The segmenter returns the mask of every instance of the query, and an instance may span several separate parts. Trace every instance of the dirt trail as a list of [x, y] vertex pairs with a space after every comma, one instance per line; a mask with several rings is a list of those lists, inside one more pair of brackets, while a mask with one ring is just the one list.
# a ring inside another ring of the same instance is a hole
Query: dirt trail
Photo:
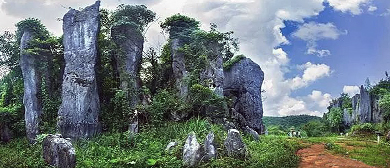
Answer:
[[372, 166], [367, 165], [362, 162], [354, 160], [340, 156], [336, 156], [326, 152], [323, 144], [315, 144], [311, 146], [311, 147], [299, 150], [297, 153], [301, 158], [301, 161], [299, 165], [299, 168], [375, 168]]

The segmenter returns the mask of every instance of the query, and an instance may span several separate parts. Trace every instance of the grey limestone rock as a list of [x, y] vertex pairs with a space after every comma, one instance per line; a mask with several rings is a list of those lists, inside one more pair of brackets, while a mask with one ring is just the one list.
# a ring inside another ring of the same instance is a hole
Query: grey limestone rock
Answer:
[[258, 133], [254, 130], [247, 126], [246, 126], [244, 130], [247, 134], [251, 135], [253, 138], [254, 139], [257, 141], [261, 140], [260, 139], [260, 137]]
[[22, 71], [24, 83], [24, 93], [23, 102], [25, 109], [25, 118], [26, 134], [28, 139], [30, 143], [34, 143], [36, 137], [39, 133], [39, 119], [42, 112], [42, 107], [41, 102], [38, 97], [39, 93], [40, 84], [41, 84], [39, 75], [37, 67], [37, 62], [36, 57], [28, 53], [26, 50], [28, 47], [28, 43], [32, 40], [33, 36], [31, 32], [25, 30], [21, 38], [20, 51], [21, 54], [20, 59], [20, 66]]
[[99, 17], [99, 11], [100, 1], [96, 1], [96, 3], [80, 11], [73, 9], [66, 13], [63, 19], [63, 24], [64, 38], [63, 42], [64, 46], [64, 58], [66, 63], [64, 72], [62, 90], [62, 102], [58, 114], [58, 128], [64, 137], [75, 138], [84, 138], [91, 137], [100, 132], [100, 125], [98, 119], [98, 115], [100, 111], [99, 97], [97, 88], [96, 77], [97, 49], [97, 38], [99, 31], [99, 26], [100, 22]]
[[229, 97], [233, 97], [234, 103], [234, 109], [244, 117], [246, 121], [247, 126], [253, 129], [258, 133], [262, 133], [263, 123], [262, 124], [263, 110], [261, 92], [261, 88], [264, 78], [264, 74], [259, 65], [255, 63], [249, 58], [244, 58], [236, 63], [229, 69], [224, 71], [224, 86], [223, 90], [225, 96]]
[[9, 128], [9, 123], [5, 121], [9, 120], [8, 119], [9, 115], [8, 113], [0, 113], [0, 142], [5, 142], [5, 143], [9, 142], [12, 138], [12, 132]]
[[[121, 25], [114, 25], [111, 31], [112, 36], [114, 41], [119, 47], [121, 51], [115, 56], [118, 72], [119, 70], [120, 81], [120, 85], [121, 89], [126, 91], [133, 92], [137, 92], [140, 87], [141, 80], [138, 74], [140, 70], [142, 61], [142, 54], [143, 50], [144, 38], [141, 32], [134, 26], [127, 24], [123, 24]], [[133, 95], [133, 96], [129, 102], [131, 106], [135, 106], [140, 100], [140, 99], [137, 95]]]
[[74, 168], [76, 165], [76, 154], [70, 139], [65, 139], [60, 135], [49, 135], [44, 139], [43, 144], [43, 157], [46, 163], [47, 163], [52, 166], [62, 168]]
[[187, 97], [188, 93], [188, 85], [185, 80], [186, 76], [187, 78], [188, 73], [186, 69], [184, 54], [179, 51], [179, 48], [182, 47], [181, 41], [177, 38], [171, 40], [171, 48], [172, 54], [171, 52], [172, 62], [172, 66], [173, 74], [175, 81], [176, 88], [179, 92], [179, 96], [185, 98]]
[[228, 132], [227, 138], [225, 139], [224, 144], [227, 151], [229, 157], [237, 158], [238, 159], [242, 159], [246, 157], [246, 146], [243, 141], [239, 131], [235, 129], [230, 129]]
[[177, 146], [179, 144], [175, 141], [171, 142], [166, 146], [165, 151], [169, 153], [171, 152], [173, 148]]
[[359, 120], [361, 123], [365, 123], [370, 122], [372, 121], [371, 112], [371, 100], [369, 92], [362, 86], [360, 88], [360, 95], [359, 112], [359, 116], [360, 116]]
[[206, 161], [210, 160], [211, 159], [216, 158], [217, 154], [217, 153], [214, 140], [214, 133], [212, 132], [210, 132], [207, 136], [205, 140], [204, 141], [204, 153], [203, 160]]
[[201, 149], [196, 137], [195, 132], [191, 132], [188, 136], [185, 143], [183, 151], [183, 162], [184, 166], [191, 167], [192, 167], [196, 166], [199, 162], [201, 158]]

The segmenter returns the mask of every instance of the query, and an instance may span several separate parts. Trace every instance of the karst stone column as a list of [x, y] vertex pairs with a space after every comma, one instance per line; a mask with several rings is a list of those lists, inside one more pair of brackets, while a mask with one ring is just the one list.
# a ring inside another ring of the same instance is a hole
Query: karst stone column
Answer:
[[97, 38], [99, 30], [99, 11], [100, 1], [97, 1], [94, 5], [88, 6], [84, 10], [80, 11], [73, 9], [66, 13], [63, 19], [63, 24], [64, 38], [63, 42], [64, 46], [64, 58], [66, 63], [63, 77], [62, 96], [62, 103], [58, 113], [58, 128], [62, 135], [67, 138], [75, 138], [73, 139], [90, 137], [100, 132], [100, 127], [98, 119], [100, 108], [98, 92], [96, 80], [96, 71], [95, 73], [97, 58]]
[[135, 93], [130, 99], [129, 104], [133, 107], [139, 102], [139, 98], [137, 94], [140, 87], [140, 82], [141, 80], [138, 74], [140, 70], [142, 61], [142, 55], [144, 40], [144, 38], [140, 31], [138, 31], [134, 26], [123, 24], [125, 25], [117, 25], [112, 28], [112, 36], [115, 43], [119, 46], [120, 50], [119, 54], [116, 55], [117, 68], [119, 71], [120, 81], [120, 85], [121, 89], [129, 92]]
[[172, 65], [173, 75], [175, 79], [175, 83], [176, 87], [179, 92], [179, 96], [183, 98], [186, 98], [188, 94], [188, 85], [185, 81], [185, 79], [188, 75], [188, 73], [186, 69], [184, 54], [180, 51], [179, 50], [183, 45], [180, 39], [179, 38], [175, 38], [171, 40], [171, 48], [172, 54], [171, 52], [172, 61]]
[[36, 64], [36, 56], [32, 55], [27, 52], [28, 44], [33, 38], [33, 34], [29, 31], [24, 31], [21, 39], [20, 50], [21, 55], [20, 58], [20, 64], [23, 76], [24, 84], [24, 93], [23, 102], [25, 109], [25, 118], [26, 134], [28, 139], [30, 143], [34, 143], [36, 137], [39, 133], [39, 119], [42, 112], [42, 108], [41, 103], [38, 97], [39, 93], [40, 81]]

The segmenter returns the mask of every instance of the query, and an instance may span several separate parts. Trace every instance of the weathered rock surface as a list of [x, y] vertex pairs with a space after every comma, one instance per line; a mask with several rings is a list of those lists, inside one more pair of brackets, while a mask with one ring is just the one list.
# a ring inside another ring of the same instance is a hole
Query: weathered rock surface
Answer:
[[223, 82], [224, 78], [223, 67], [223, 57], [218, 43], [211, 43], [208, 48], [210, 49], [210, 55], [208, 55], [208, 60], [209, 58], [208, 64], [204, 70], [200, 73], [200, 79], [203, 84], [203, 85], [208, 86], [212, 91], [213, 89], [214, 93], [220, 96], [223, 96]]
[[60, 135], [49, 135], [44, 139], [43, 144], [43, 157], [46, 163], [50, 164], [52, 166], [62, 168], [74, 168], [76, 165], [76, 154], [71, 142], [70, 139], [65, 139]]
[[246, 121], [246, 125], [253, 129], [258, 133], [262, 133], [263, 123], [262, 124], [263, 110], [262, 104], [261, 89], [262, 83], [264, 79], [264, 74], [259, 65], [258, 65], [248, 58], [244, 58], [235, 64], [228, 70], [224, 70], [224, 86], [223, 90], [225, 96], [230, 97], [234, 97], [234, 109], [244, 117]]
[[[141, 80], [138, 74], [140, 70], [142, 61], [142, 54], [143, 50], [144, 38], [140, 31], [136, 28], [128, 24], [123, 24], [121, 25], [117, 25], [113, 26], [112, 31], [112, 36], [114, 41], [119, 47], [121, 52], [117, 52], [119, 53], [115, 57], [117, 65], [117, 69], [119, 70], [120, 81], [120, 85], [121, 89], [130, 92], [137, 92], [139, 89]], [[140, 100], [140, 99], [137, 95], [133, 95], [129, 103], [132, 106], [136, 105]]]
[[98, 120], [98, 116], [100, 109], [99, 99], [96, 81], [96, 71], [95, 73], [97, 58], [97, 37], [99, 30], [99, 11], [100, 1], [97, 1], [94, 5], [88, 6], [84, 10], [80, 11], [73, 9], [66, 13], [63, 19], [64, 42], [64, 49], [65, 67], [63, 79], [62, 94], [62, 103], [58, 113], [58, 128], [64, 137], [75, 138], [84, 138], [93, 136], [100, 132], [100, 126]]
[[379, 103], [380, 97], [377, 95], [371, 95], [371, 102], [372, 118], [372, 122], [377, 123], [382, 123], [384, 120], [384, 111], [380, 108]]
[[171, 51], [173, 76], [174, 76], [176, 88], [179, 92], [180, 97], [186, 98], [188, 94], [188, 84], [184, 81], [185, 77], [187, 77], [188, 73], [186, 69], [184, 54], [179, 51], [179, 48], [183, 45], [178, 38], [176, 38], [171, 40]]
[[40, 85], [41, 85], [40, 79], [37, 67], [37, 62], [36, 57], [28, 53], [26, 50], [28, 47], [28, 43], [33, 39], [33, 34], [28, 31], [24, 31], [21, 39], [20, 50], [21, 55], [20, 58], [20, 66], [22, 71], [24, 83], [24, 93], [23, 102], [25, 109], [25, 118], [26, 134], [29, 141], [31, 143], [35, 142], [36, 135], [40, 134], [39, 133], [39, 119], [42, 112], [42, 107], [40, 99], [38, 98]]
[[202, 151], [201, 153], [201, 150], [200, 145], [197, 140], [196, 136], [194, 132], [191, 132], [188, 136], [185, 143], [183, 151], [183, 162], [184, 166], [191, 167], [195, 167], [200, 160]]
[[252, 138], [256, 140], [256, 141], [260, 140], [260, 137], [258, 133], [254, 130], [247, 126], [246, 126], [244, 130], [245, 132], [246, 133], [252, 136]]
[[9, 142], [12, 138], [12, 132], [9, 128], [8, 122], [5, 122], [8, 120], [9, 114], [5, 113], [0, 113], [0, 142], [5, 142], [5, 143]]
[[390, 140], [390, 131], [389, 131], [386, 136], [386, 141], [389, 142]]
[[238, 159], [242, 159], [246, 157], [246, 147], [243, 141], [239, 131], [235, 129], [230, 129], [228, 132], [227, 138], [225, 139], [224, 144], [225, 146], [229, 157], [237, 158]]
[[217, 154], [216, 151], [217, 153], [214, 140], [214, 133], [212, 132], [210, 132], [207, 136], [204, 142], [204, 155], [202, 160], [207, 161], [211, 159], [216, 158]]
[[169, 153], [174, 149], [172, 148], [174, 148], [179, 144], [175, 141], [173, 142], [171, 142], [166, 146], [165, 151]]
[[371, 122], [372, 121], [371, 112], [372, 114], [371, 107], [371, 100], [369, 92], [362, 86], [360, 88], [360, 94], [359, 111], [360, 112], [359, 115], [360, 116], [359, 120], [362, 124], [363, 123]]

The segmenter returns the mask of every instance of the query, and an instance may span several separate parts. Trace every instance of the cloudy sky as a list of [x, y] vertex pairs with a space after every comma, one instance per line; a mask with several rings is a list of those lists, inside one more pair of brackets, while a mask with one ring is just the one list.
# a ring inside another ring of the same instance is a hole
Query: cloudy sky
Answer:
[[[330, 100], [343, 92], [353, 95], [358, 91], [358, 86], [364, 83], [368, 76], [373, 84], [378, 81], [384, 76], [384, 71], [390, 71], [390, 0], [385, 0], [102, 0], [102, 8], [114, 9], [118, 4], [144, 4], [157, 13], [158, 21], [152, 24], [146, 35], [147, 41], [146, 46], [161, 47], [166, 39], [158, 25], [167, 17], [177, 13], [188, 15], [201, 21], [203, 29], [207, 29], [210, 23], [216, 23], [222, 31], [234, 31], [236, 36], [240, 41], [240, 54], [244, 54], [259, 64], [265, 73], [263, 88], [266, 92], [264, 96], [264, 114], [270, 116], [279, 116], [305, 114], [321, 116], [325, 112]], [[77, 9], [95, 2], [91, 0], [69, 0], [65, 1], [57, 0], [0, 0], [0, 32], [7, 31], [15, 31], [14, 24], [25, 18], [32, 17], [39, 18], [54, 35], [62, 35], [62, 22], [58, 20], [66, 13], [69, 7]]]

